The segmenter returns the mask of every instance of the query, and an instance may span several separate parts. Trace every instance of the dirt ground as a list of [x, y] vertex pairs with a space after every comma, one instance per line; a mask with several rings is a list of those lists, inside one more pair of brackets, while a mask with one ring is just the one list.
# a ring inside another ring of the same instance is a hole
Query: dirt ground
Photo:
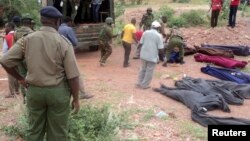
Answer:
[[[77, 59], [82, 77], [84, 77], [86, 90], [87, 92], [95, 95], [94, 99], [80, 101], [83, 104], [92, 104], [111, 103], [114, 107], [120, 111], [130, 111], [131, 122], [135, 124], [133, 130], [122, 130], [119, 134], [125, 139], [150, 141], [191, 140], [206, 140], [206, 129], [196, 123], [192, 122], [190, 111], [186, 106], [178, 102], [153, 91], [152, 89], [142, 90], [135, 87], [140, 66], [140, 60], [129, 59], [131, 66], [127, 68], [122, 68], [124, 49], [119, 45], [113, 44], [113, 52], [107, 63], [107, 66], [101, 68], [99, 65], [100, 52], [95, 52], [83, 51], [76, 54]], [[202, 27], [190, 28], [182, 28], [187, 44], [191, 47], [195, 44], [206, 43], [214, 44], [237, 45], [250, 45], [250, 23], [249, 19], [240, 19], [235, 29], [231, 29], [226, 27], [219, 27], [212, 29]], [[173, 86], [174, 82], [172, 78], [176, 77], [180, 80], [185, 75], [197, 78], [216, 79], [200, 72], [200, 68], [207, 65], [204, 63], [196, 63], [192, 55], [185, 58], [185, 65], [170, 65], [166, 68], [158, 64], [155, 70], [153, 80], [150, 87], [154, 88], [159, 87], [161, 83], [162, 83], [168, 86]], [[6, 125], [13, 124], [23, 108], [21, 97], [19, 96], [13, 99], [7, 99], [3, 97], [8, 94], [8, 87], [6, 74], [1, 66], [0, 68], [0, 125]], [[218, 110], [210, 113], [214, 115], [239, 117], [250, 119], [250, 113], [249, 111], [250, 101], [246, 99], [243, 106], [234, 106], [230, 105], [231, 113], [224, 113]], [[160, 119], [155, 116], [159, 111], [163, 111], [169, 114], [169, 118], [165, 120]], [[250, 57], [235, 57], [239, 60], [248, 60]], [[6, 136], [0, 133], [0, 140], [7, 140]], [[125, 17], [135, 12], [131, 10], [124, 15]], [[161, 78], [165, 75], [169, 75], [172, 77], [168, 79]], [[130, 58], [132, 58], [135, 50], [135, 46], [133, 46], [133, 50]], [[147, 115], [152, 117], [147, 120], [141, 120], [148, 116]], [[201, 135], [196, 134], [197, 130], [203, 134]], [[190, 124], [192, 128], [188, 128]]]

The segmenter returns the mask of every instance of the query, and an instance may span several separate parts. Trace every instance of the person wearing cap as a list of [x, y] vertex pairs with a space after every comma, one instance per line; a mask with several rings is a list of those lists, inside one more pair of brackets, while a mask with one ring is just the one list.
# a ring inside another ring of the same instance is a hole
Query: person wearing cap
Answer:
[[113, 21], [114, 20], [110, 17], [108, 17], [105, 19], [105, 23], [106, 23], [102, 28], [99, 33], [99, 44], [101, 52], [100, 65], [101, 67], [105, 66], [106, 62], [106, 61], [108, 58], [112, 53], [112, 48], [110, 44], [112, 42], [112, 38], [116, 37], [119, 35], [115, 35], [114, 36], [112, 27]]
[[154, 20], [154, 15], [152, 13], [152, 8], [147, 8], [147, 10], [146, 14], [144, 14], [139, 25], [141, 30], [142, 26], [144, 31], [146, 30], [149, 30], [151, 27], [151, 25]]
[[[8, 73], [15, 77], [27, 90], [27, 104], [28, 126], [27, 135], [25, 139], [27, 141], [43, 141], [46, 132], [46, 141], [68, 141], [68, 128], [70, 109], [70, 97], [73, 96], [72, 107], [74, 109], [76, 114], [79, 110], [79, 101], [78, 97], [79, 87], [79, 70], [78, 70], [73, 48], [70, 42], [64, 37], [57, 32], [62, 14], [55, 8], [51, 6], [45, 6], [40, 11], [41, 18], [40, 19], [42, 25], [40, 29], [23, 37], [11, 48], [7, 54], [0, 59], [0, 63]], [[27, 65], [27, 75], [25, 78], [22, 76], [13, 68], [24, 59]]]
[[19, 28], [21, 23], [21, 18], [18, 16], [14, 16], [12, 19], [12, 21], [15, 25], [18, 29]]
[[158, 21], [154, 21], [152, 24], [151, 29], [144, 32], [140, 41], [141, 50], [140, 54], [140, 58], [142, 63], [139, 74], [138, 78], [137, 87], [139, 88], [146, 89], [151, 87], [149, 86], [152, 80], [154, 70], [156, 65], [158, 61], [158, 53], [163, 54], [163, 49], [164, 45], [163, 44], [163, 40], [162, 36], [159, 32], [161, 26], [159, 22]]
[[[21, 19], [21, 27], [16, 29], [16, 30], [14, 34], [14, 42], [16, 42], [21, 38], [24, 36], [33, 32], [32, 28], [32, 24], [31, 22], [33, 18], [32, 17], [30, 14], [31, 13], [27, 13], [23, 14], [23, 15]], [[20, 63], [17, 68], [18, 68], [19, 73], [24, 77], [25, 77], [27, 73], [26, 62], [25, 63], [24, 61]], [[20, 88], [21, 86], [21, 92], [23, 96], [23, 100], [25, 104], [25, 100], [26, 92], [25, 88], [21, 85]]]
[[166, 49], [166, 57], [164, 61], [163, 66], [166, 67], [167, 65], [167, 63], [177, 63], [184, 64], [184, 41], [183, 36], [181, 32], [177, 27], [173, 27], [170, 32], [170, 33], [167, 38], [169, 41], [168, 45]]
[[[75, 33], [71, 26], [73, 26], [73, 22], [71, 18], [70, 17], [66, 17], [63, 19], [63, 23], [60, 26], [58, 30], [59, 34], [63, 35], [65, 37], [70, 41], [74, 48], [76, 48], [77, 44], [78, 41]], [[80, 76], [79, 78], [79, 86], [80, 94], [79, 92], [80, 99], [88, 99], [93, 97], [93, 95], [87, 94], [85, 91], [83, 79]]]
[[131, 50], [131, 46], [133, 42], [136, 42], [137, 43], [136, 33], [136, 29], [135, 24], [136, 24], [136, 20], [137, 19], [133, 18], [131, 19], [131, 23], [124, 26], [122, 33], [121, 32], [122, 44], [123, 46], [125, 51], [124, 56], [123, 68], [124, 67], [128, 67], [129, 65], [129, 58]]

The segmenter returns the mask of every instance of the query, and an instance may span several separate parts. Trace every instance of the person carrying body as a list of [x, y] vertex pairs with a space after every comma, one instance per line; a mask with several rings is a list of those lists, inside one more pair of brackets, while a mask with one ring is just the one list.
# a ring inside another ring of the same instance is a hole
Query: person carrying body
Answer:
[[166, 52], [166, 58], [165, 56], [163, 66], [167, 66], [167, 63], [178, 63], [182, 64], [185, 63], [184, 60], [184, 45], [183, 36], [181, 32], [177, 27], [173, 27], [171, 30], [170, 34], [166, 37], [169, 39], [168, 47], [167, 45]]

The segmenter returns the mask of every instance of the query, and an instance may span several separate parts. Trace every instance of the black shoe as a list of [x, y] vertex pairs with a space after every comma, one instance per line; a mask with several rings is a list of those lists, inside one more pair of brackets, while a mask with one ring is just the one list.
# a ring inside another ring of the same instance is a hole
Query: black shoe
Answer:
[[181, 61], [180, 64], [185, 64], [185, 61]]
[[130, 66], [130, 64], [124, 64], [123, 67], [125, 68]]

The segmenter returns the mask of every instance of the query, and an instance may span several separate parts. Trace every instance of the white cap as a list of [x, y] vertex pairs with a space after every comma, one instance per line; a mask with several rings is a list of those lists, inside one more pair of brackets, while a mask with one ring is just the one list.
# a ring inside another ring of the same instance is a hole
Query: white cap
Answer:
[[150, 25], [154, 28], [162, 27], [161, 26], [161, 24], [157, 21], [155, 21]]

